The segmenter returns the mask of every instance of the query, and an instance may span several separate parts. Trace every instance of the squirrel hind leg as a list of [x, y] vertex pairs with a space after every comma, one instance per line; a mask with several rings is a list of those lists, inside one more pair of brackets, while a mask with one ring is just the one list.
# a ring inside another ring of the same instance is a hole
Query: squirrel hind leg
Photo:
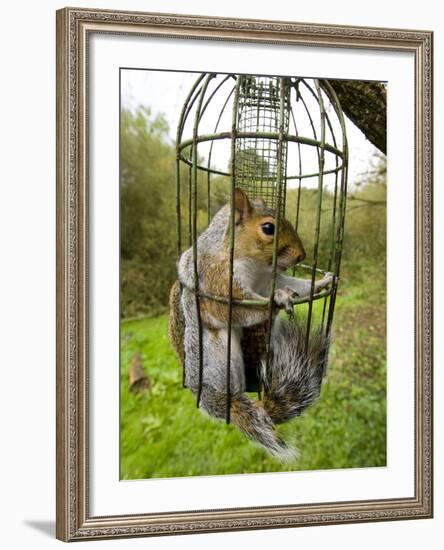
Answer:
[[[216, 392], [225, 395], [227, 390], [227, 381], [228, 363], [227, 350], [228, 332], [226, 328], [212, 329], [208, 327], [202, 327], [202, 369], [200, 373], [200, 348], [197, 328], [188, 324], [185, 329], [185, 373], [186, 385], [197, 388], [200, 383]], [[230, 376], [230, 391], [232, 395], [241, 394], [245, 389], [245, 373], [240, 341], [240, 332], [237, 328], [231, 331], [231, 348], [229, 368]]]

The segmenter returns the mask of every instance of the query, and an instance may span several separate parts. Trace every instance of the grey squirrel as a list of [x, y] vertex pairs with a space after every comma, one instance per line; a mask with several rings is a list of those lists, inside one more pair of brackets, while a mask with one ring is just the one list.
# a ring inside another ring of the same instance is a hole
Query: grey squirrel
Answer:
[[[315, 331], [310, 337], [308, 349], [305, 348], [305, 327], [275, 315], [279, 309], [291, 310], [296, 298], [310, 295], [311, 281], [283, 275], [284, 271], [305, 258], [305, 250], [299, 237], [290, 223], [281, 218], [278, 239], [277, 276], [274, 297], [274, 319], [271, 330], [269, 367], [265, 374], [265, 357], [261, 359], [262, 368], [261, 377], [264, 388], [263, 400], [251, 400], [245, 393], [245, 373], [241, 342], [243, 329], [266, 323], [269, 313], [267, 307], [255, 307], [236, 304], [232, 309], [230, 382], [231, 403], [230, 414], [232, 423], [251, 439], [281, 460], [293, 459], [298, 453], [279, 437], [274, 425], [287, 421], [298, 415], [318, 398], [325, 368], [329, 339]], [[273, 242], [275, 230], [275, 212], [260, 199], [251, 202], [245, 192], [236, 188], [234, 193], [235, 237], [233, 272], [233, 299], [267, 300], [270, 296], [272, 277]], [[225, 418], [227, 403], [226, 389], [227, 371], [228, 307], [227, 303], [200, 296], [200, 309], [202, 332], [203, 374], [199, 406], [210, 415], [219, 419]], [[186, 386], [196, 395], [199, 385], [199, 336], [194, 284], [193, 251], [191, 247], [181, 255], [178, 265], [179, 280], [171, 288], [169, 328], [170, 338], [184, 367]], [[229, 297], [229, 247], [230, 207], [227, 203], [216, 215], [197, 241], [197, 268], [199, 289], [203, 295]], [[328, 273], [315, 284], [314, 293], [319, 292], [332, 283], [333, 275]]]

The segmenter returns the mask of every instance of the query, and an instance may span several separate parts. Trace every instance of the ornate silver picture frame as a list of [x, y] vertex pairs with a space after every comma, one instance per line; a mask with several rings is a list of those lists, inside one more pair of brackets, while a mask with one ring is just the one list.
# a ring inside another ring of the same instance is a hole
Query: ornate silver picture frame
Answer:
[[[432, 174], [432, 60], [433, 32], [425, 31], [339, 26], [267, 21], [65, 8], [57, 12], [57, 400], [57, 490], [56, 517], [57, 538], [64, 541], [291, 527], [358, 522], [427, 518], [433, 515], [432, 416]], [[160, 37], [177, 40], [216, 41], [325, 48], [406, 53], [414, 57], [414, 187], [414, 251], [414, 296], [407, 297], [414, 303], [414, 411], [414, 463], [413, 496], [393, 496], [383, 499], [343, 500], [324, 502], [201, 509], [171, 511], [167, 508], [145, 513], [131, 514], [95, 515], [91, 514], [89, 441], [94, 435], [88, 430], [91, 407], [89, 388], [89, 351], [92, 338], [88, 322], [89, 300], [89, 221], [94, 214], [94, 204], [89, 202], [89, 86], [95, 85], [88, 80], [89, 40], [95, 34], [128, 37]]]

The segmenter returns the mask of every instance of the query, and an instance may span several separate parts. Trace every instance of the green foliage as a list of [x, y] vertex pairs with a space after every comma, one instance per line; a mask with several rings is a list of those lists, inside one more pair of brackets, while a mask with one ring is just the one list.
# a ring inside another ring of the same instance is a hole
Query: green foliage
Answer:
[[386, 187], [385, 183], [379, 183], [371, 180], [355, 191], [350, 192], [348, 198], [345, 230], [343, 260], [342, 269], [344, 278], [358, 277], [362, 280], [368, 279], [368, 271], [377, 268], [377, 272], [385, 284], [386, 264]]
[[168, 289], [175, 272], [175, 220], [174, 211], [171, 207], [174, 202], [174, 188], [171, 184], [174, 179], [174, 157], [171, 146], [166, 143], [168, 127], [162, 116], [152, 117], [149, 109], [140, 107], [136, 113], [123, 110], [121, 115], [121, 310], [124, 317], [131, 316], [142, 313], [152, 313], [163, 309], [168, 298]]
[[[177, 235], [175, 171], [176, 167], [176, 151], [168, 136], [168, 126], [163, 116], [153, 117], [149, 108], [139, 107], [136, 112], [123, 110], [121, 115], [121, 313], [123, 318], [145, 315], [154, 315], [166, 310], [169, 290], [176, 277]], [[186, 247], [189, 242], [190, 198], [189, 188], [190, 174], [188, 167], [181, 163], [181, 206], [182, 243]], [[208, 223], [207, 194], [207, 175], [202, 171], [198, 171], [197, 178], [198, 193], [197, 212], [198, 233], [202, 231]], [[215, 214], [228, 200], [227, 179], [221, 176], [211, 179], [211, 215]]]
[[[347, 204], [345, 220], [345, 228], [341, 267], [341, 278], [345, 281], [355, 280], [366, 281], [369, 270], [373, 271], [376, 265], [381, 278], [385, 280], [386, 258], [386, 191], [385, 178], [378, 172], [377, 176], [371, 172], [364, 181], [347, 193]], [[297, 229], [307, 252], [307, 257], [304, 263], [309, 264], [313, 261], [313, 256], [315, 237], [315, 229], [318, 206], [318, 194], [317, 189], [301, 188]], [[320, 234], [318, 256], [318, 266], [325, 270], [330, 269], [329, 260], [335, 235], [332, 231], [333, 193], [327, 189], [323, 193], [321, 209]], [[287, 202], [286, 217], [295, 225], [296, 218], [297, 190], [291, 188], [287, 193]]]

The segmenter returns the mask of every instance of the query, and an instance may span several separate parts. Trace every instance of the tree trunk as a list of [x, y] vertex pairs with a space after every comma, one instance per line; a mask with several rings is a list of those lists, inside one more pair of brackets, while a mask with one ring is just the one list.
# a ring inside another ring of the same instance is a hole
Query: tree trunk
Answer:
[[386, 88], [383, 83], [375, 82], [369, 82], [346, 80], [328, 80], [337, 95], [341, 105], [342, 109], [347, 116], [364, 134], [368, 140], [372, 143], [382, 152], [386, 155]]

